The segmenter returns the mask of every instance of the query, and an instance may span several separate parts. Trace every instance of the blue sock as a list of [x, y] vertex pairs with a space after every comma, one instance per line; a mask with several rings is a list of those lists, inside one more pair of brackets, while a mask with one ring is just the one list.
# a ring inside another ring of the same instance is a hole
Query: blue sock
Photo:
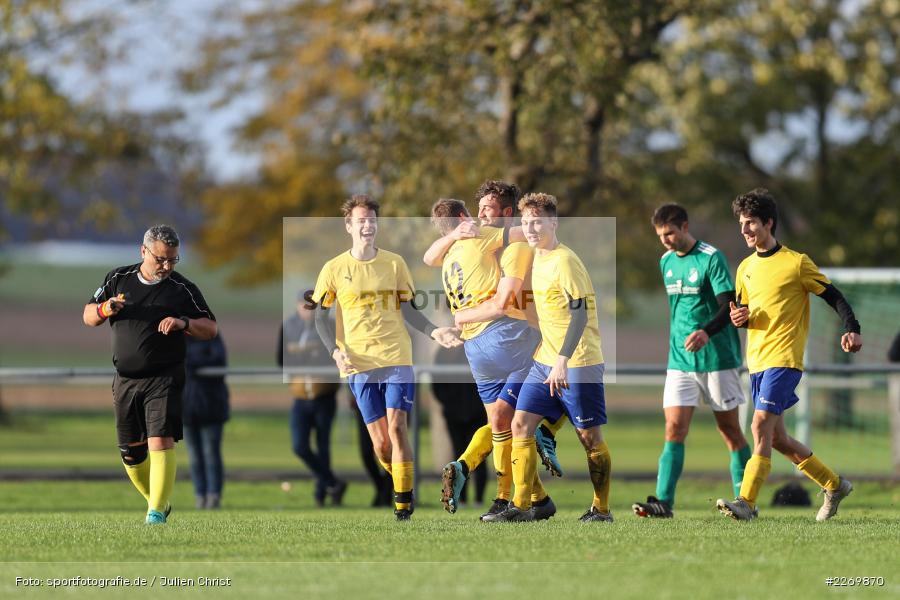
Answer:
[[659, 461], [659, 467], [656, 492], [656, 497], [660, 500], [666, 502], [670, 507], [674, 506], [675, 489], [678, 480], [682, 472], [684, 462], [685, 448], [684, 443], [676, 442], [666, 441], [661, 455]]

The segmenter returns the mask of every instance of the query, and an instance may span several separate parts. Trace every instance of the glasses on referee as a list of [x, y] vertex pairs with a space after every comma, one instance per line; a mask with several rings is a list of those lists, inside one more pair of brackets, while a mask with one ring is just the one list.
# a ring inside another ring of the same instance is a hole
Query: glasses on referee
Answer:
[[180, 256], [176, 255], [177, 256], [171, 258], [165, 257], [161, 257], [156, 255], [145, 245], [143, 245], [144, 249], [156, 260], [158, 266], [163, 266], [167, 264], [173, 266], [180, 261]]

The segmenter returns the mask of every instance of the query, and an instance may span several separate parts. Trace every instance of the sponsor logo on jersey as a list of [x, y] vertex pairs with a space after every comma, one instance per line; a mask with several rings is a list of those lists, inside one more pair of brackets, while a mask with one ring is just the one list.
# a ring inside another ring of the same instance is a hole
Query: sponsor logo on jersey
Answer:
[[671, 277], [673, 276], [673, 272], [670, 268], [666, 273], [666, 277]]

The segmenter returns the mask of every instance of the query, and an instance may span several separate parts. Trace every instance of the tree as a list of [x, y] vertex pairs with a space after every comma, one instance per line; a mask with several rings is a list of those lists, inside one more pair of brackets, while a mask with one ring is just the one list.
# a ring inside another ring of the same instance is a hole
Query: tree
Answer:
[[[559, 196], [563, 214], [640, 215], [640, 229], [646, 229], [639, 186], [629, 184], [623, 156], [629, 151], [610, 136], [623, 112], [625, 87], [637, 65], [658, 59], [657, 45], [664, 29], [689, 7], [687, 2], [591, 3], [554, 0], [480, 2], [417, 0], [352, 3], [296, 1], [274, 10], [269, 6], [239, 16], [239, 22], [206, 43], [204, 59], [184, 75], [185, 88], [195, 91], [221, 90], [217, 103], [226, 103], [252, 91], [266, 90], [266, 104], [239, 129], [240, 145], [263, 156], [258, 181], [220, 186], [210, 191], [206, 205], [219, 226], [207, 230], [203, 246], [211, 250], [227, 245], [219, 238], [235, 239], [229, 224], [239, 220], [254, 233], [246, 240], [277, 238], [277, 211], [309, 215], [334, 214], [335, 199], [344, 191], [364, 189], [384, 198], [387, 214], [422, 215], [437, 196], [467, 197], [485, 177], [505, 177], [527, 190], [548, 190]], [[246, 277], [269, 273], [273, 251], [248, 254], [240, 236], [230, 256], [245, 256], [240, 268]], [[306, 167], [311, 156], [319, 156], [318, 183], [330, 193], [303, 192], [296, 178], [271, 176]], [[259, 218], [242, 210], [262, 192], [273, 198]], [[625, 269], [627, 279], [642, 271]]]
[[[96, 70], [108, 60], [111, 49], [104, 40], [116, 21], [108, 10], [104, 19], [92, 14], [74, 18], [66, 0], [0, 0], [0, 166], [0, 195], [9, 214], [27, 215], [33, 223], [50, 226], [71, 219], [87, 219], [107, 227], [116, 221], [123, 198], [104, 197], [97, 194], [92, 182], [110, 171], [113, 164], [119, 167], [160, 164], [170, 160], [169, 168], [186, 157], [190, 147], [167, 131], [166, 126], [178, 115], [162, 112], [154, 115], [114, 114], [87, 100], [77, 100], [64, 93], [49, 74], [46, 65], [53, 62], [78, 63], [84, 70]], [[67, 206], [61, 199], [74, 190], [82, 192], [76, 207]], [[4, 223], [0, 219], [0, 239], [4, 233]]]

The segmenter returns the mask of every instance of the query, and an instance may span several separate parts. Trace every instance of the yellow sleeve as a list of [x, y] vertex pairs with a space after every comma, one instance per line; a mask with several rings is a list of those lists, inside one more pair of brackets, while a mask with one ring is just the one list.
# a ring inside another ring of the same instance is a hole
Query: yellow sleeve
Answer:
[[831, 283], [829, 279], [824, 275], [810, 258], [804, 254], [800, 254], [799, 277], [805, 290], [810, 293], [818, 295], [824, 292], [825, 286]]
[[411, 300], [415, 292], [415, 288], [412, 276], [407, 264], [402, 258], [398, 258], [397, 279], [397, 288], [398, 292], [408, 291], [411, 295], [407, 298], [402, 298], [401, 301]]
[[318, 304], [327, 308], [333, 305], [336, 295], [336, 289], [334, 285], [333, 268], [333, 264], [330, 260], [321, 270], [318, 277], [313, 294], [313, 300]]
[[735, 276], [735, 289], [736, 303], [739, 305], [748, 305], [748, 298], [743, 283], [744, 279], [743, 275], [744, 269], [744, 263], [742, 262], [738, 267]]
[[527, 244], [519, 243], [515, 243], [507, 247], [503, 252], [501, 256], [501, 268], [503, 277], [512, 277], [524, 280], [531, 266], [533, 258], [533, 252]]
[[562, 290], [572, 299], [583, 298], [594, 295], [593, 287], [589, 277], [583, 266], [575, 257], [565, 257], [558, 265], [559, 284]]
[[504, 233], [504, 228], [486, 226], [480, 228], [480, 234], [478, 238], [480, 251], [485, 254], [495, 251], [503, 247]]

